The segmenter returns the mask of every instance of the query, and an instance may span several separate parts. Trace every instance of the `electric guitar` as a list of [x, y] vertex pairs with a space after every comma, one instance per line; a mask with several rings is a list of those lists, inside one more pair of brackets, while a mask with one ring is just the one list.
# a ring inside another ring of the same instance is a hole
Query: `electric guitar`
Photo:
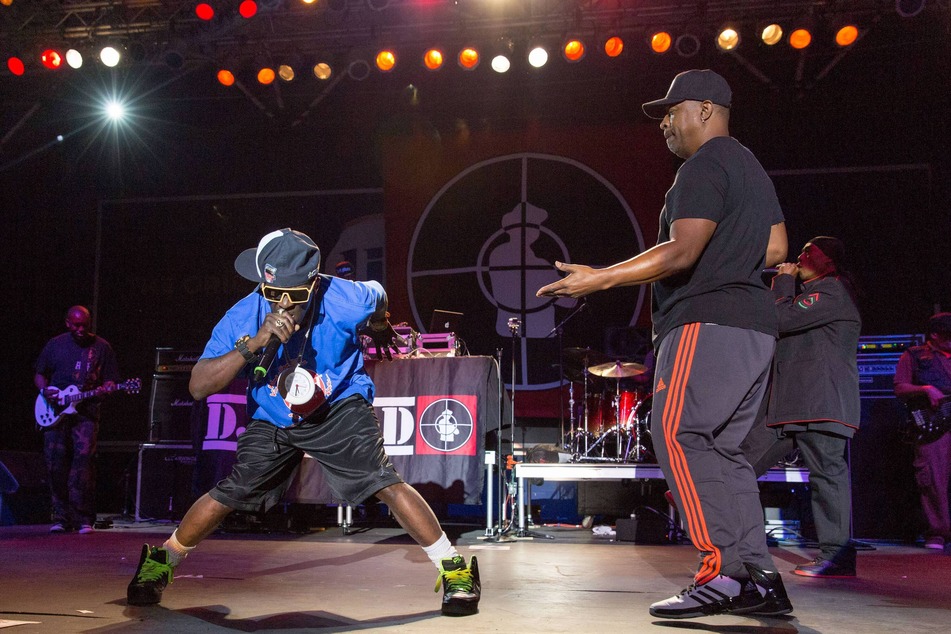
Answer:
[[138, 393], [141, 388], [141, 381], [138, 377], [115, 385], [112, 389], [101, 388], [81, 392], [74, 384], [61, 390], [55, 397], [48, 399], [41, 393], [37, 397], [35, 405], [35, 415], [36, 423], [41, 427], [49, 427], [57, 423], [63, 416], [76, 413], [76, 405], [87, 398], [124, 391], [133, 394]]
[[932, 408], [927, 400], [914, 399], [908, 403], [908, 414], [905, 426], [905, 435], [908, 439], [918, 443], [927, 443], [936, 440], [947, 431], [951, 430], [951, 394], [939, 400], [937, 408]]

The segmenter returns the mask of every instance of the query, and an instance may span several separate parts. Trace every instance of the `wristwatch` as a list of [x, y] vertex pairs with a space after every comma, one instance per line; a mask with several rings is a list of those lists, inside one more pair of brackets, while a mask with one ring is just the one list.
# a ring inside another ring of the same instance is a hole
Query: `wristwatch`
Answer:
[[252, 338], [246, 334], [238, 339], [233, 346], [244, 358], [246, 362], [252, 362], [259, 356], [255, 354], [248, 349], [247, 342]]

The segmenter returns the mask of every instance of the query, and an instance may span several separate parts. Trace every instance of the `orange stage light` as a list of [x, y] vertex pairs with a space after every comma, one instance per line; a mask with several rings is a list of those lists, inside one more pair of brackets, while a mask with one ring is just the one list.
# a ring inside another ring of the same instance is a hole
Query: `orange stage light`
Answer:
[[665, 31], [653, 33], [650, 39], [651, 50], [656, 53], [661, 54], [668, 52], [672, 44], [672, 39], [671, 34]]
[[224, 86], [228, 87], [232, 86], [235, 82], [235, 78], [233, 73], [229, 70], [225, 69], [222, 69], [217, 72], [217, 81]]
[[852, 45], [857, 40], [859, 32], [856, 26], [849, 24], [850, 25], [845, 25], [838, 29], [835, 36], [835, 41], [838, 46], [845, 47]]
[[272, 68], [264, 67], [259, 70], [257, 74], [257, 80], [263, 85], [269, 85], [274, 82], [275, 78], [275, 72]]
[[622, 38], [618, 36], [614, 36], [605, 41], [604, 48], [606, 55], [610, 57], [617, 57], [622, 53], [624, 45]]
[[563, 54], [566, 60], [570, 62], [576, 62], [582, 59], [586, 52], [584, 44], [580, 40], [574, 39], [565, 43], [563, 47]]
[[796, 49], [804, 49], [810, 45], [812, 37], [811, 33], [806, 28], [799, 28], [790, 33], [789, 42], [790, 46]]
[[479, 65], [480, 59], [479, 53], [475, 48], [468, 47], [461, 50], [458, 57], [458, 62], [461, 67], [466, 70], [473, 70]]
[[389, 72], [395, 67], [396, 61], [396, 56], [393, 51], [385, 49], [378, 53], [375, 60], [377, 67], [384, 72]]
[[443, 53], [439, 50], [434, 48], [426, 51], [423, 57], [423, 61], [426, 68], [430, 70], [438, 70], [443, 64]]

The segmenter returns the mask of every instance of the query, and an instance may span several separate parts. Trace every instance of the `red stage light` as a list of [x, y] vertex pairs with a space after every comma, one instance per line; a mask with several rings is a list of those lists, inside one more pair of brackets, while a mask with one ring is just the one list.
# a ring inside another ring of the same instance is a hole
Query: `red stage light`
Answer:
[[257, 12], [258, 8], [257, 3], [252, 0], [244, 0], [239, 6], [239, 14], [244, 18], [248, 19], [254, 16]]
[[14, 56], [7, 59], [7, 66], [11, 73], [17, 76], [22, 76], [25, 71], [25, 66], [23, 62], [20, 58]]
[[214, 17], [215, 13], [214, 8], [210, 4], [206, 3], [198, 3], [195, 8], [195, 13], [198, 18], [205, 21], [210, 21]]
[[41, 63], [47, 68], [53, 70], [60, 68], [63, 62], [63, 56], [58, 52], [52, 49], [47, 49], [42, 52], [41, 57]]

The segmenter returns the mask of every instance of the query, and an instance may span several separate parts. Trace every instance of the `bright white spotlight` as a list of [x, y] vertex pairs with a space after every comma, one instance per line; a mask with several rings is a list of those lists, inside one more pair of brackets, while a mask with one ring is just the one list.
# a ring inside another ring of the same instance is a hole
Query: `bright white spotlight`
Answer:
[[74, 49], [69, 49], [66, 53], [66, 61], [69, 66], [74, 69], [78, 69], [82, 66], [83, 62], [83, 56], [78, 50]]
[[119, 101], [110, 101], [106, 106], [106, 113], [109, 118], [114, 121], [119, 121], [125, 116], [125, 107]]
[[100, 58], [102, 63], [108, 67], [114, 67], [119, 63], [120, 57], [120, 53], [115, 48], [108, 46], [101, 49]]
[[498, 55], [493, 58], [491, 62], [491, 66], [493, 70], [499, 73], [503, 73], [507, 72], [510, 68], [511, 64], [509, 59], [504, 55]]
[[529, 51], [528, 60], [531, 65], [536, 68], [540, 68], [546, 64], [548, 60], [548, 52], [542, 46], [538, 46]]

